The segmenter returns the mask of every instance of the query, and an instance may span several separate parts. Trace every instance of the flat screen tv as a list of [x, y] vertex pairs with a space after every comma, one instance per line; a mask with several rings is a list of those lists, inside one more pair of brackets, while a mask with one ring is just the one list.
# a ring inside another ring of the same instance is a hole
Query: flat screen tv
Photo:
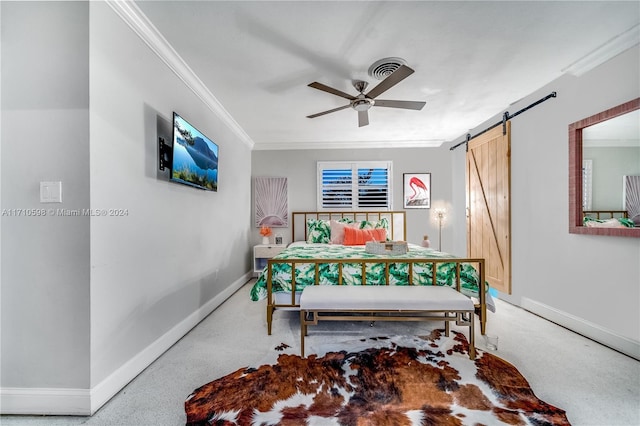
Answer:
[[218, 183], [218, 146], [174, 111], [173, 116], [173, 150], [170, 180], [176, 182], [192, 186], [204, 190], [217, 191]]

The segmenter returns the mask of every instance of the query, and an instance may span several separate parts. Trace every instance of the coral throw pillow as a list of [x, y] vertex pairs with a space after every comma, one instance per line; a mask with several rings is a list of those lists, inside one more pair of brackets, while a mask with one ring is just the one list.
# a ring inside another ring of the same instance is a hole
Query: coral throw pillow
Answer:
[[386, 230], [381, 228], [377, 229], [356, 229], [345, 227], [344, 232], [344, 245], [365, 245], [369, 241], [386, 241]]

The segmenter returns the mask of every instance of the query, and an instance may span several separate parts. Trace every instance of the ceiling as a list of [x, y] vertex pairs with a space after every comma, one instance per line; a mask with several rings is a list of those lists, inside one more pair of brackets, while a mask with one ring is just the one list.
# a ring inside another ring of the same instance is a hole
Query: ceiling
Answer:
[[582, 132], [583, 144], [584, 147], [619, 147], [623, 146], [632, 147], [640, 147], [640, 110], [633, 111], [584, 128]]
[[[139, 1], [134, 4], [144, 14], [244, 132], [257, 149], [435, 146], [462, 139], [467, 132], [558, 77], [589, 55], [602, 52], [620, 40], [637, 44], [640, 2], [555, 1], [545, 2], [502, 1], [488, 2], [428, 1], [192, 1]], [[400, 57], [416, 72], [381, 95], [379, 99], [426, 101], [426, 106], [420, 111], [373, 107], [369, 112], [369, 126], [358, 127], [358, 113], [350, 108], [312, 119], [305, 116], [349, 104], [349, 100], [306, 86], [316, 81], [357, 96], [351, 82], [355, 79], [369, 81], [369, 90], [380, 82], [366, 73], [373, 62], [388, 57]]]

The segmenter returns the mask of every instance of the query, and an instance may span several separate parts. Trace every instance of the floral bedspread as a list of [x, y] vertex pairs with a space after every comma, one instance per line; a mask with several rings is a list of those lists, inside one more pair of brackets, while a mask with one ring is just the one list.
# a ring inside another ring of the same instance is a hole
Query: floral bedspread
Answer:
[[625, 218], [596, 219], [586, 216], [584, 218], [584, 226], [591, 227], [604, 227], [627, 228], [635, 228], [635, 223], [631, 219]]
[[[411, 258], [456, 258], [449, 254], [411, 244], [407, 253], [399, 256], [370, 254], [366, 252], [363, 246], [323, 245], [309, 245], [288, 247], [275, 257], [275, 259], [352, 259], [398, 258], [398, 263], [389, 264], [389, 285], [409, 285], [408, 275], [409, 267], [402, 259]], [[460, 268], [461, 292], [467, 296], [478, 299], [479, 278], [476, 270], [471, 264], [463, 263]], [[272, 283], [274, 292], [291, 292], [291, 264], [273, 264]], [[315, 284], [315, 264], [296, 264], [296, 292], [307, 286]], [[456, 263], [438, 263], [436, 274], [437, 285], [456, 286]], [[414, 284], [432, 285], [433, 264], [423, 264], [417, 263], [413, 265], [412, 280]], [[385, 263], [371, 263], [365, 268], [367, 285], [385, 285]], [[342, 277], [343, 285], [362, 285], [362, 268], [360, 264], [343, 264]], [[319, 264], [319, 284], [324, 285], [338, 285], [338, 265], [334, 263]], [[253, 302], [267, 298], [267, 269], [266, 266], [249, 293]], [[495, 305], [489, 293], [489, 284], [485, 282], [485, 289], [487, 308], [495, 313]]]

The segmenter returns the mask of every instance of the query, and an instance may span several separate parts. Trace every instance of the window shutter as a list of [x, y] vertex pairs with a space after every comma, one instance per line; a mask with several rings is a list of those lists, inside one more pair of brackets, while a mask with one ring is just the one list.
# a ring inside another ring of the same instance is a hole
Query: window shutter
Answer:
[[350, 209], [353, 203], [353, 182], [351, 169], [329, 168], [321, 170], [322, 185], [321, 183], [321, 192], [322, 208], [335, 208]]
[[391, 162], [318, 162], [318, 209], [355, 210], [384, 209], [391, 209]]
[[364, 209], [375, 208], [390, 208], [389, 195], [389, 171], [385, 168], [358, 168], [358, 208]]

